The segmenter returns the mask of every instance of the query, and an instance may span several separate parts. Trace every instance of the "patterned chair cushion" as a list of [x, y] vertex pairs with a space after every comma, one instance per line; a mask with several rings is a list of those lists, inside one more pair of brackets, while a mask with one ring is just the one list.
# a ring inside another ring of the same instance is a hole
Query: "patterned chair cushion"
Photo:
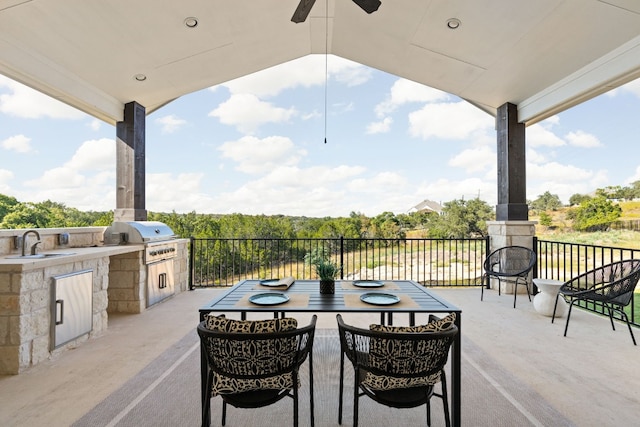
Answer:
[[[372, 337], [370, 343], [369, 363], [372, 368], [381, 369], [392, 372], [408, 374], [431, 369], [428, 358], [422, 359], [411, 356], [415, 354], [427, 354], [437, 351], [430, 341], [415, 341], [415, 342]], [[441, 371], [430, 375], [419, 377], [398, 377], [386, 375], [378, 375], [371, 372], [367, 372], [362, 384], [373, 390], [385, 390], [424, 386], [430, 386], [440, 382]], [[436, 332], [447, 330], [454, 324], [456, 317], [454, 312], [445, 317], [422, 325], [408, 327], [404, 326], [398, 327], [372, 324], [369, 329], [373, 331], [395, 333], [413, 333]]]
[[[213, 349], [215, 360], [228, 372], [240, 375], [255, 375], [281, 367], [288, 366], [296, 352], [297, 342], [295, 338], [284, 338], [269, 340], [225, 341], [215, 337]], [[214, 373], [211, 397], [221, 394], [232, 394], [250, 391], [269, 389], [287, 389], [293, 387], [293, 377], [291, 373], [260, 378], [236, 378]], [[207, 315], [205, 321], [205, 326], [209, 329], [221, 332], [238, 333], [268, 333], [289, 331], [297, 329], [297, 320], [292, 318], [246, 321], [227, 319], [223, 316]]]
[[445, 317], [428, 323], [424, 325], [410, 326], [390, 326], [375, 324], [370, 324], [370, 330], [373, 331], [394, 333], [399, 332], [410, 333], [415, 332], [419, 333], [424, 332], [437, 332], [446, 330], [455, 324], [456, 317], [456, 313], [451, 313]]
[[240, 333], [260, 333], [281, 332], [297, 329], [297, 320], [293, 318], [273, 319], [248, 321], [228, 319], [223, 315], [218, 316], [211, 314], [205, 315], [205, 327], [208, 329], [221, 332]]

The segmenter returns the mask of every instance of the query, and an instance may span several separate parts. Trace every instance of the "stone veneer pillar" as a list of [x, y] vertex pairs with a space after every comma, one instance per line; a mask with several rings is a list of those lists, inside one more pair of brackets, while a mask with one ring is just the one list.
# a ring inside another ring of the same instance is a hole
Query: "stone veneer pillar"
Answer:
[[[487, 223], [490, 240], [490, 252], [502, 247], [509, 246], [522, 246], [533, 249], [533, 241], [535, 234], [535, 226], [536, 222], [532, 221], [491, 221]], [[514, 285], [512, 282], [503, 280], [502, 285], [501, 292], [507, 294], [513, 294], [514, 290]], [[491, 289], [497, 289], [498, 283], [498, 279], [492, 279], [490, 283]], [[524, 288], [520, 286], [519, 293], [526, 293]]]

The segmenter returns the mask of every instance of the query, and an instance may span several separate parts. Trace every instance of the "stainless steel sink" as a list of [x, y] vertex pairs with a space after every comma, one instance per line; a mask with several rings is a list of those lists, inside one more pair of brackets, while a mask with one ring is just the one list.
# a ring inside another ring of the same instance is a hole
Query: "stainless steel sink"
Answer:
[[5, 258], [10, 259], [39, 259], [57, 257], [65, 256], [74, 255], [74, 253], [43, 253], [45, 254], [25, 255], [26, 256], [18, 255], [13, 255], [5, 257]]

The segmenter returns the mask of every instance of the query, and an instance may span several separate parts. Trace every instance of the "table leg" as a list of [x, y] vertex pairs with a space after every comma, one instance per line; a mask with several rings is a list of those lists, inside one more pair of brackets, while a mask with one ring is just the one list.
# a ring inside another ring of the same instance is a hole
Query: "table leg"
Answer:
[[458, 328], [458, 333], [454, 340], [452, 351], [452, 359], [451, 368], [452, 386], [451, 395], [452, 399], [451, 406], [451, 415], [452, 425], [455, 427], [461, 427], [461, 313], [457, 313], [455, 324]]
[[[208, 391], [206, 387], [207, 373], [207, 364], [205, 351], [204, 347], [201, 342], [200, 347], [200, 354], [201, 386], [201, 408], [204, 408], [206, 403], [206, 399], [210, 399], [210, 391]], [[202, 419], [203, 426], [210, 426], [210, 410], [206, 415], [206, 419]]]

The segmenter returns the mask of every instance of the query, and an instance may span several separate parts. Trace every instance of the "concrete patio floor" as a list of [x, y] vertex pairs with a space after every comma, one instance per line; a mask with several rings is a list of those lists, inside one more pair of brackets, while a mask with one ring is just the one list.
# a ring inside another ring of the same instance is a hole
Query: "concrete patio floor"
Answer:
[[[487, 360], [473, 360], [473, 355], [465, 351], [465, 343], [481, 349], [490, 361], [531, 388], [577, 426], [604, 426], [637, 425], [640, 411], [640, 348], [632, 344], [626, 325], [616, 322], [616, 331], [612, 331], [608, 319], [578, 310], [573, 313], [567, 337], [563, 337], [564, 318], [551, 325], [550, 319], [537, 313], [525, 295], [518, 295], [518, 306], [514, 310], [512, 295], [499, 295], [494, 291], [485, 291], [484, 301], [480, 302], [480, 289], [436, 288], [435, 292], [462, 309], [462, 354], [464, 359], [482, 372], [482, 366]], [[84, 415], [171, 346], [196, 327], [199, 309], [221, 290], [203, 289], [180, 294], [155, 306], [139, 315], [111, 315], [107, 332], [98, 338], [84, 343], [74, 349], [36, 366], [19, 375], [0, 377], [0, 426], [68, 426]], [[335, 314], [326, 314], [319, 317], [317, 328], [335, 328]], [[358, 315], [357, 322], [364, 325], [378, 321], [378, 315]], [[407, 319], [398, 316], [393, 320], [400, 325]], [[527, 414], [536, 426], [535, 414]], [[515, 410], [520, 410], [514, 401]]]

